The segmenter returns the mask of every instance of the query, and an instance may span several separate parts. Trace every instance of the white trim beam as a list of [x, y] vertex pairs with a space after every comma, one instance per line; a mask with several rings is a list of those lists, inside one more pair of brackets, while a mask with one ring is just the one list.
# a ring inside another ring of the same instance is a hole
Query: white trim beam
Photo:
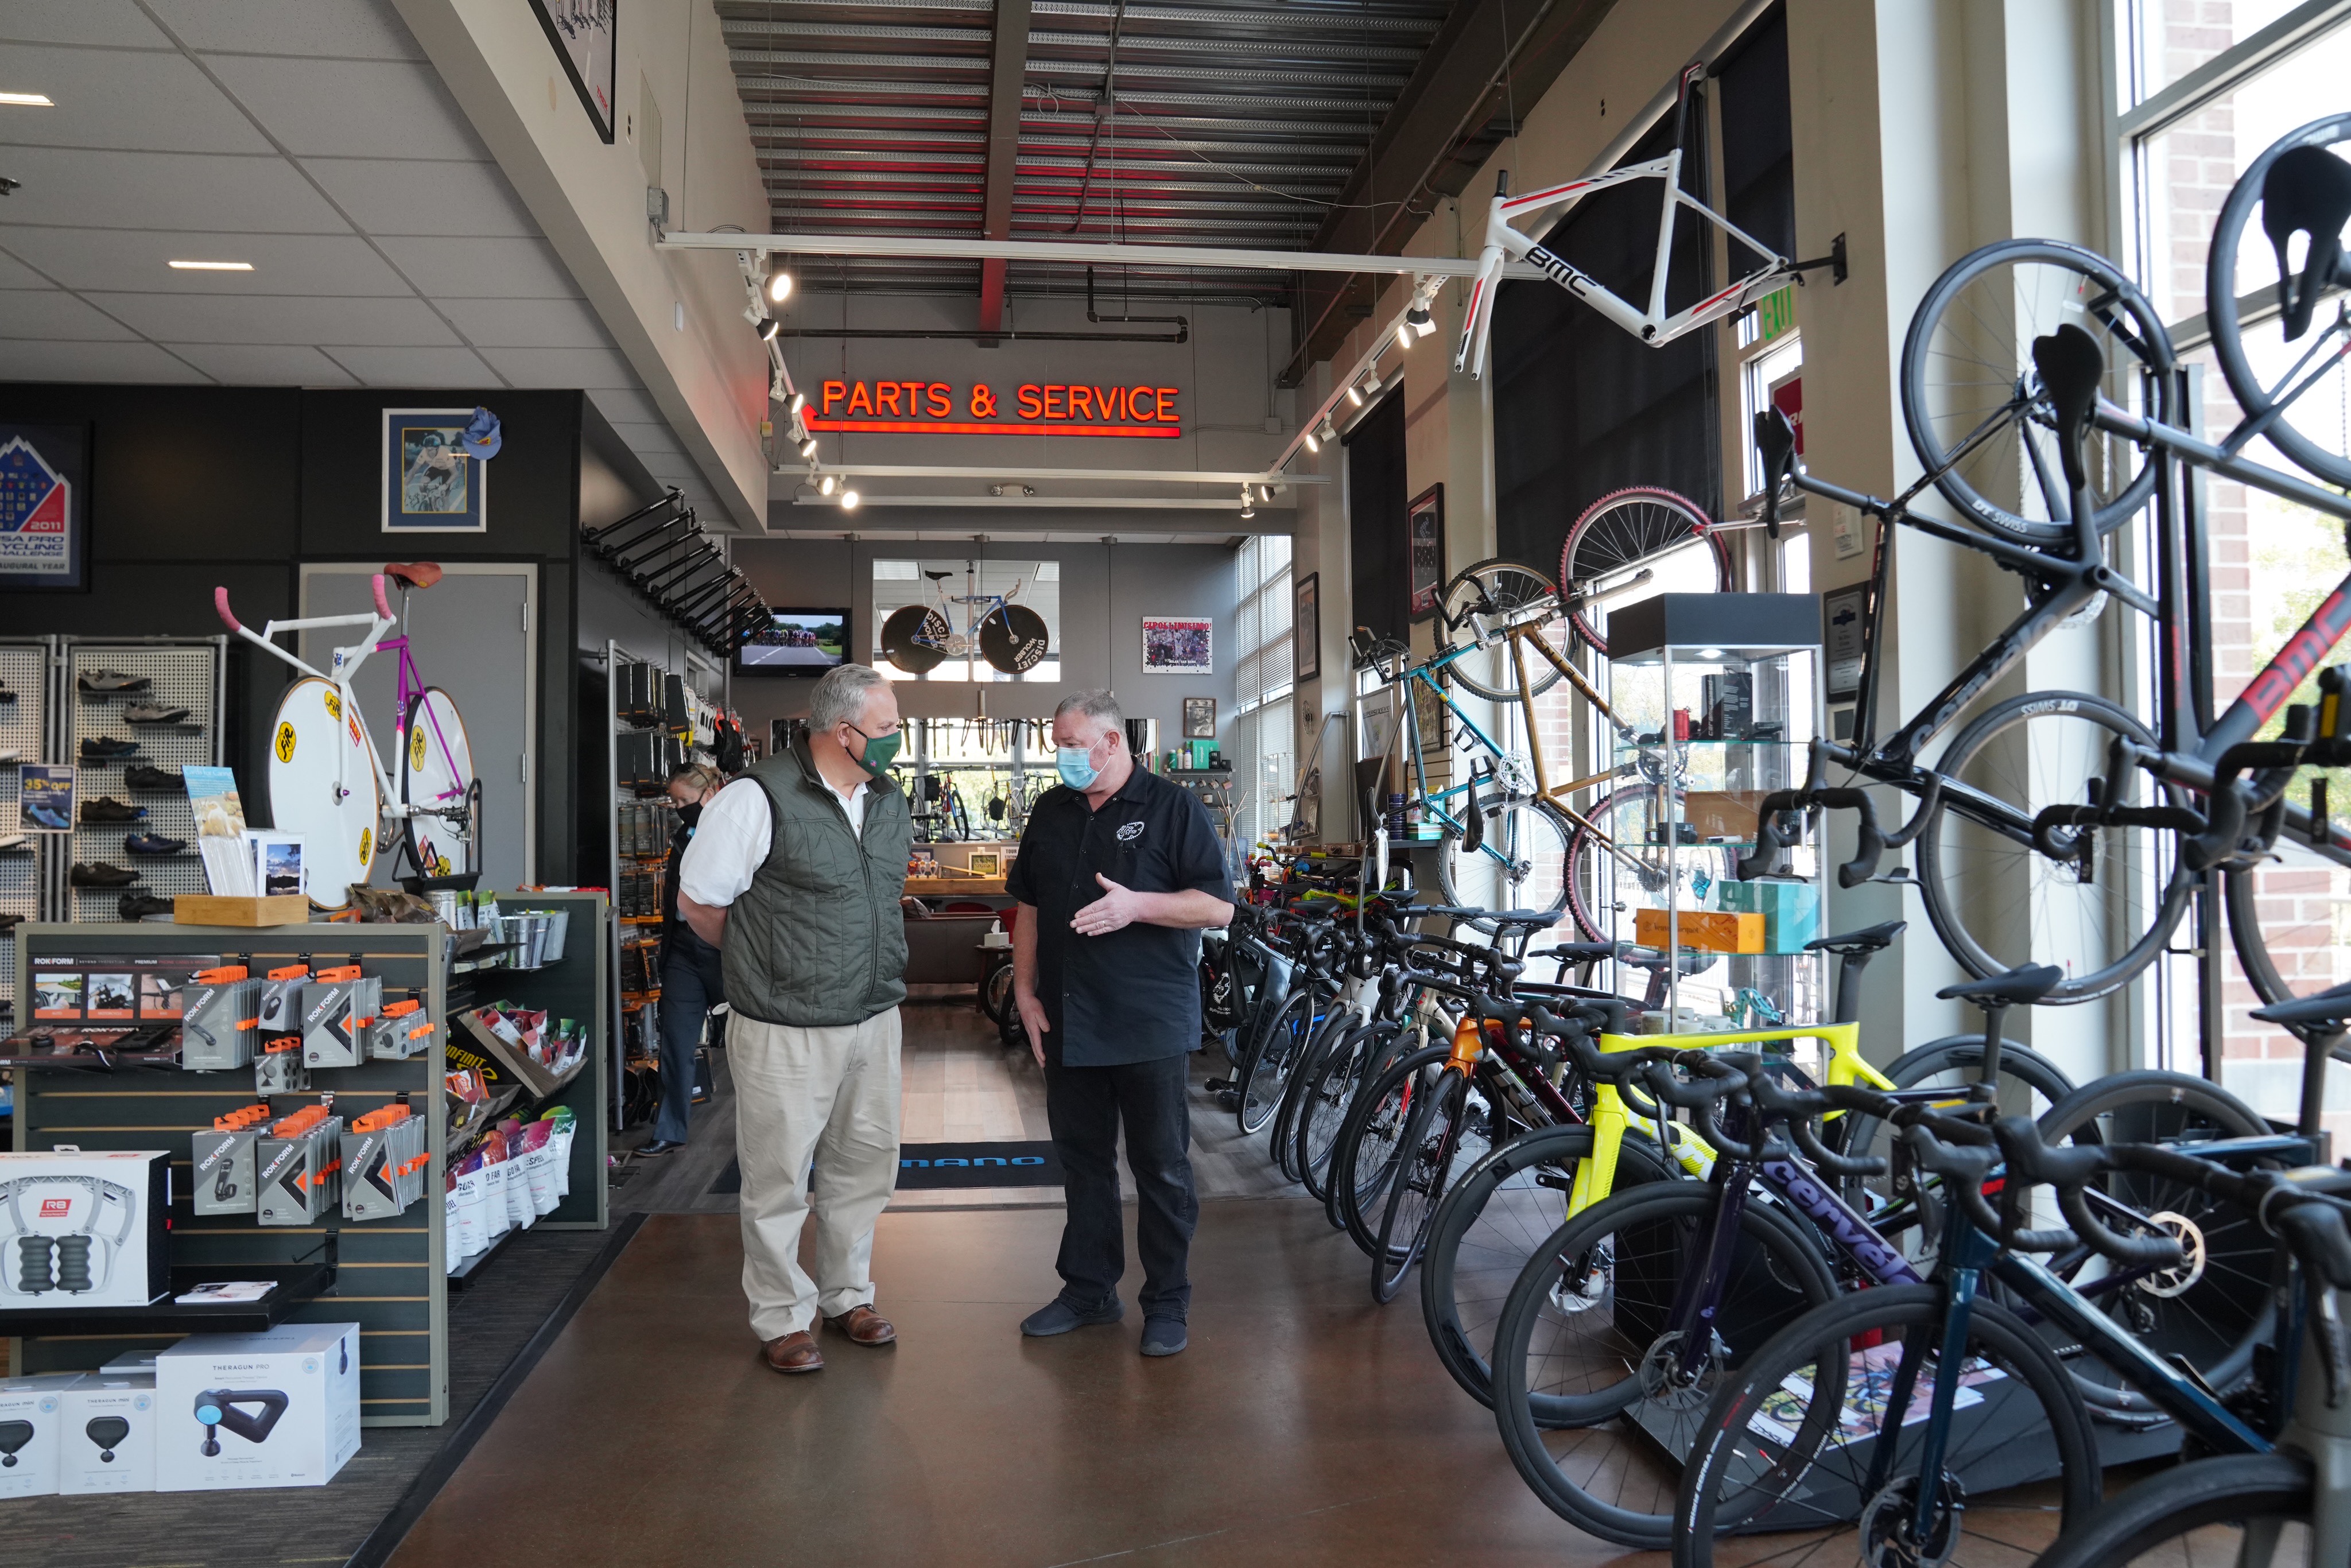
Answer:
[[[1475, 258], [1349, 255], [1217, 247], [1130, 245], [1103, 242], [1024, 241], [814, 234], [664, 233], [656, 242], [659, 248], [770, 252], [810, 256], [988, 260], [1153, 267], [1219, 270], [1370, 273], [1421, 277], [1462, 278], [1475, 277], [1480, 263]], [[1545, 276], [1529, 264], [1509, 263], [1505, 277], [1534, 278]]]

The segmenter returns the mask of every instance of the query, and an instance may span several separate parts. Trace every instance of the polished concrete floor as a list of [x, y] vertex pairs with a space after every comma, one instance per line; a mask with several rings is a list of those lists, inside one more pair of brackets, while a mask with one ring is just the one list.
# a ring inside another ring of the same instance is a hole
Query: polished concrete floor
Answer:
[[1363, 1257], [1305, 1201], [1225, 1199], [1206, 1203], [1195, 1249], [1191, 1349], [1170, 1360], [1143, 1360], [1130, 1276], [1128, 1322], [1047, 1341], [1022, 1340], [1018, 1322], [1052, 1294], [1060, 1215], [1036, 1210], [885, 1213], [878, 1227], [875, 1281], [902, 1342], [873, 1351], [826, 1335], [827, 1370], [787, 1378], [765, 1368], [744, 1317], [736, 1225], [726, 1215], [662, 1215], [652, 1218], [393, 1558], [396, 1568], [478, 1563], [492, 1541], [556, 1563], [937, 1565], [1024, 1568], [1116, 1560], [1144, 1568], [1216, 1564], [1564, 1564], [1624, 1555], [1567, 1526], [1537, 1502], [1507, 1463], [1489, 1414], [1454, 1388], [1431, 1353], [1415, 1301], [1373, 1305]]

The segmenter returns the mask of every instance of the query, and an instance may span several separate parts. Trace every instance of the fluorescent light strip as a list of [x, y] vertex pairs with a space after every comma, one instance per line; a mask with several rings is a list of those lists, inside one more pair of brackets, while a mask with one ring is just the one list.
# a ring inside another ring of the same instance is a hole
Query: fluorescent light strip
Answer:
[[173, 259], [167, 264], [172, 269], [194, 271], [252, 272], [254, 268], [252, 263], [240, 261], [218, 261]]
[[54, 107], [53, 99], [40, 93], [0, 91], [0, 105], [31, 107]]

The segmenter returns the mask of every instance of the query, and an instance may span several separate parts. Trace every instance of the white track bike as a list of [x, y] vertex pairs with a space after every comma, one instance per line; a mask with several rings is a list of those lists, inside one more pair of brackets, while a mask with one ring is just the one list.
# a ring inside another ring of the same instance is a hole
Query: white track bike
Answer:
[[[350, 884], [367, 884], [377, 858], [386, 851], [388, 821], [398, 821], [413, 874], [402, 880], [414, 891], [430, 885], [469, 886], [481, 869], [482, 789], [471, 766], [469, 739], [455, 701], [444, 689], [424, 685], [413, 659], [408, 635], [388, 636], [402, 622], [388, 606], [385, 574], [370, 580], [376, 612], [269, 622], [258, 634], [236, 621], [225, 588], [215, 588], [215, 609], [229, 630], [290, 665], [299, 676], [282, 695], [271, 730], [267, 774], [270, 816], [277, 831], [302, 833], [311, 902], [329, 910], [346, 906]], [[351, 685], [357, 671], [379, 649], [397, 655], [395, 779], [383, 768]], [[278, 633], [366, 627], [365, 638], [352, 646], [333, 648], [329, 672], [321, 673], [273, 641]], [[387, 568], [406, 591], [439, 580], [439, 568], [422, 564]]]

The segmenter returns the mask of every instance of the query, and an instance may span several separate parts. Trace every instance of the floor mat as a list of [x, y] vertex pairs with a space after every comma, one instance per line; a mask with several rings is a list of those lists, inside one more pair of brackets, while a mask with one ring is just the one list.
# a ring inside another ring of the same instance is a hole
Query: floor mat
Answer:
[[[902, 1145], [898, 1190], [917, 1190], [1021, 1186], [1060, 1186], [1065, 1178], [1050, 1141], [1029, 1142], [930, 1143]], [[714, 1195], [737, 1193], [742, 1189], [739, 1162], [730, 1162], [707, 1190]]]

